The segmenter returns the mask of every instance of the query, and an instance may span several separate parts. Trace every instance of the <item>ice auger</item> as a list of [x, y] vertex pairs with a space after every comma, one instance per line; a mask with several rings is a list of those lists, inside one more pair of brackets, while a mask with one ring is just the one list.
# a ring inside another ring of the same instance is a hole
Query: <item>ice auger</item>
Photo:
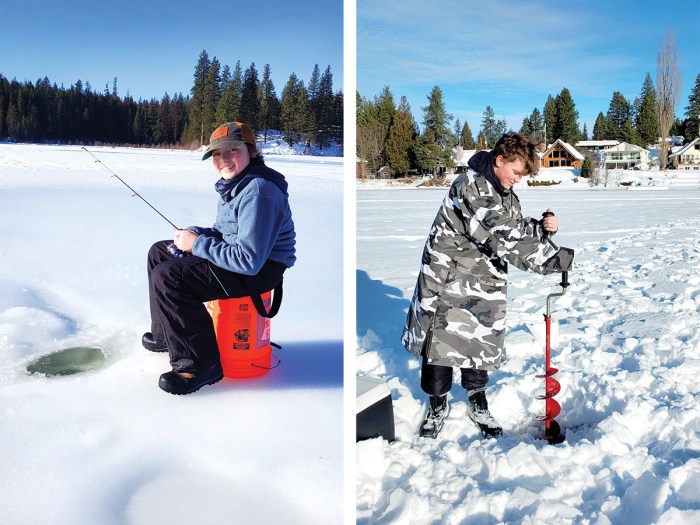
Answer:
[[[544, 375], [538, 375], [537, 378], [545, 378], [545, 395], [537, 395], [537, 399], [545, 399], [545, 416], [538, 416], [538, 419], [545, 422], [545, 439], [551, 444], [557, 444], [563, 442], [565, 438], [565, 433], [554, 418], [560, 413], [561, 409], [560, 404], [553, 398], [561, 391], [561, 384], [553, 377], [559, 370], [551, 366], [551, 347], [550, 343], [551, 325], [551, 312], [550, 303], [552, 298], [565, 295], [569, 286], [568, 277], [568, 271], [562, 271], [561, 292], [549, 294], [546, 301], [545, 326], [546, 330], [545, 334], [545, 371]], [[545, 238], [553, 247], [558, 248], [551, 239], [549, 232], [545, 232]], [[548, 211], [542, 214], [545, 217], [554, 215], [552, 212]]]

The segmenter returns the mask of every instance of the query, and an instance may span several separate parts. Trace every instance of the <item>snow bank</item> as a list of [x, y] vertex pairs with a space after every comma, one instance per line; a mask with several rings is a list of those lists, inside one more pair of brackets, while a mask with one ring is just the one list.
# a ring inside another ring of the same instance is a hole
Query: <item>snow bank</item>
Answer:
[[[648, 187], [661, 188], [681, 188], [700, 189], [700, 171], [674, 170], [660, 171], [656, 168], [651, 170], [631, 170], [613, 169], [600, 171], [597, 188], [608, 188], [629, 187], [644, 188]], [[580, 176], [580, 170], [572, 168], [540, 168], [536, 176], [523, 178], [516, 191], [520, 192], [532, 190], [536, 190], [542, 186], [530, 186], [529, 183], [537, 184], [550, 183], [555, 187], [562, 189], [590, 189], [591, 181]], [[431, 180], [429, 176], [406, 179], [357, 179], [357, 189], [402, 188], [411, 188], [432, 189], [428, 184]], [[454, 173], [445, 178], [444, 186], [448, 187], [456, 177]]]

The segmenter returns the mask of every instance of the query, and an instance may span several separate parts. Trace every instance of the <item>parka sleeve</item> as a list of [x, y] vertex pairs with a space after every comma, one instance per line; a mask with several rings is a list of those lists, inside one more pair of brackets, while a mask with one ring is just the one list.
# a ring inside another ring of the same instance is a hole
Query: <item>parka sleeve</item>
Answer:
[[514, 219], [494, 195], [484, 195], [477, 192], [463, 191], [453, 196], [453, 205], [457, 213], [463, 217], [466, 233], [476, 242], [488, 248], [495, 254], [522, 270], [531, 270], [537, 273], [546, 274], [567, 271], [571, 268], [574, 252], [568, 248], [555, 248], [552, 244], [541, 238], [541, 228], [524, 219], [520, 213]]

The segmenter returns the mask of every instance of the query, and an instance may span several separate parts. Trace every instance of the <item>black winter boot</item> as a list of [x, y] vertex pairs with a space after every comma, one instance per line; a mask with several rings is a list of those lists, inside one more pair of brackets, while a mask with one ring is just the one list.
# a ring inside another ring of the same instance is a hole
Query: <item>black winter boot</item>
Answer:
[[488, 438], [502, 435], [502, 428], [490, 414], [484, 390], [482, 389], [470, 392], [467, 409], [467, 413], [469, 417], [479, 428], [483, 436]]
[[421, 437], [426, 437], [435, 438], [442, 428], [449, 413], [449, 406], [447, 402], [447, 394], [436, 396], [430, 396], [429, 399], [430, 404], [428, 412], [424, 421], [420, 428], [419, 435]]
[[160, 341], [156, 340], [151, 332], [145, 332], [142, 337], [142, 343], [143, 347], [150, 351], [155, 352], [167, 352], [168, 350], [166, 345], [164, 341]]
[[159, 381], [159, 387], [163, 390], [171, 394], [178, 395], [186, 395], [194, 392], [206, 385], [211, 385], [223, 379], [223, 371], [219, 362], [217, 362], [206, 368], [199, 370], [196, 374], [186, 373], [180, 373], [173, 371], [168, 372], [161, 375]]

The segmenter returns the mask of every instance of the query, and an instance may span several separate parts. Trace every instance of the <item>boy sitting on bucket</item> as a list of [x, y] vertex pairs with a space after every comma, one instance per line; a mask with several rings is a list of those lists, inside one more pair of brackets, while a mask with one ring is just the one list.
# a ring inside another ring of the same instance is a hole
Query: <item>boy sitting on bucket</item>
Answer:
[[491, 151], [477, 152], [468, 163], [469, 169], [455, 179], [433, 223], [423, 252], [421, 268], [403, 332], [402, 343], [415, 357], [422, 357], [421, 389], [429, 395], [429, 409], [419, 435], [436, 438], [448, 414], [447, 394], [452, 386], [453, 366], [461, 370], [461, 383], [468, 393], [468, 415], [486, 437], [499, 436], [503, 430], [489, 412], [485, 392], [489, 370], [498, 369], [505, 357], [505, 323], [508, 262], [522, 270], [530, 270], [543, 274], [566, 271], [571, 268], [574, 252], [567, 248], [556, 249], [546, 241], [544, 232], [557, 232], [557, 220], [555, 215], [541, 219], [523, 218], [518, 198], [512, 189], [524, 175], [536, 173], [538, 162], [535, 145], [519, 134], [510, 133], [503, 136]]
[[151, 331], [143, 334], [142, 343], [148, 351], [169, 352], [172, 371], [162, 374], [159, 381], [160, 388], [172, 394], [188, 394], [222, 379], [223, 373], [212, 320], [203, 303], [212, 300], [259, 295], [281, 284], [284, 271], [295, 263], [295, 232], [288, 200], [287, 183], [283, 175], [265, 165], [251, 129], [243, 123], [231, 122], [219, 126], [213, 133], [202, 160], [212, 157], [214, 170], [221, 178], [214, 184], [219, 197], [215, 224], [211, 228], [193, 227], [176, 231], [173, 243], [182, 253], [174, 255], [169, 249], [170, 241], [159, 241], [152, 246], [148, 255], [148, 274], [151, 320]]

